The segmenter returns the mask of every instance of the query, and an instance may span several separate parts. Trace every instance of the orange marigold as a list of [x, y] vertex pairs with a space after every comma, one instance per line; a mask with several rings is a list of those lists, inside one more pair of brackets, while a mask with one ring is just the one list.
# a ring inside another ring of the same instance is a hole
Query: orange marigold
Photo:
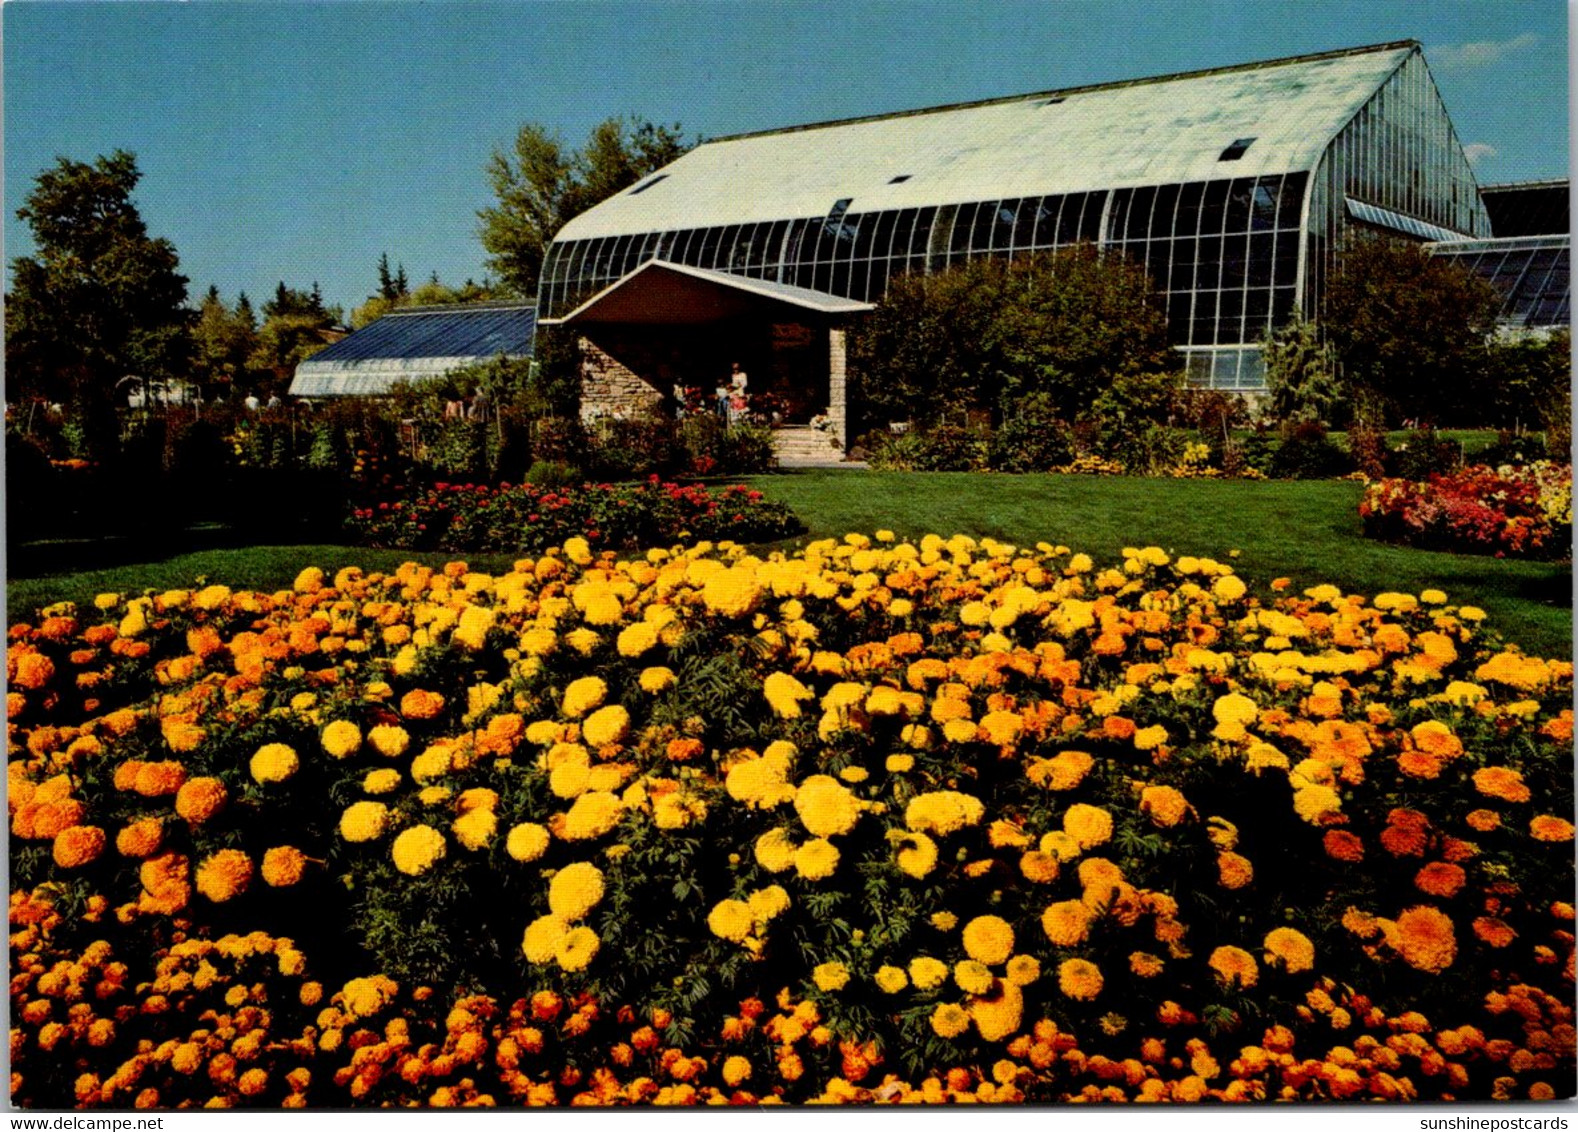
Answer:
[[1414, 880], [1415, 887], [1428, 894], [1449, 899], [1461, 890], [1466, 880], [1466, 874], [1459, 865], [1442, 862], [1431, 862], [1419, 870]]
[[157, 852], [162, 841], [162, 824], [158, 818], [145, 818], [127, 825], [116, 836], [116, 850], [124, 856], [138, 858], [148, 857]]
[[426, 720], [435, 718], [442, 712], [445, 702], [444, 697], [437, 693], [419, 689], [405, 693], [400, 702], [400, 712], [407, 719]]
[[1503, 919], [1481, 915], [1472, 922], [1472, 929], [1477, 937], [1489, 946], [1499, 948], [1508, 946], [1518, 934]]
[[1252, 955], [1243, 949], [1228, 944], [1215, 948], [1207, 962], [1221, 984], [1247, 989], [1254, 986], [1258, 980], [1259, 967]]
[[1059, 987], [1063, 994], [1070, 998], [1082, 1001], [1094, 999], [1102, 990], [1104, 981], [1101, 971], [1095, 964], [1083, 959], [1066, 959], [1060, 965], [1058, 975]]
[[1157, 825], [1165, 828], [1175, 826], [1185, 818], [1188, 812], [1189, 805], [1184, 795], [1172, 786], [1146, 786], [1142, 791], [1140, 801], [1140, 808]]
[[1387, 933], [1388, 941], [1406, 962], [1418, 969], [1432, 973], [1439, 973], [1452, 965], [1456, 955], [1456, 942], [1453, 922], [1446, 914], [1432, 906], [1421, 905], [1409, 908], [1398, 917], [1393, 930]]
[[178, 815], [194, 824], [201, 824], [219, 812], [227, 803], [228, 793], [222, 781], [212, 777], [200, 777], [189, 780], [182, 785], [176, 795], [175, 808]]
[[1253, 881], [1253, 865], [1247, 858], [1235, 852], [1223, 852], [1218, 854], [1219, 883], [1225, 888], [1235, 890], [1246, 886]]
[[1477, 809], [1468, 813], [1465, 817], [1465, 822], [1474, 830], [1480, 832], [1489, 832], [1499, 828], [1501, 821], [1500, 816], [1497, 812], [1487, 809]]
[[214, 853], [199, 865], [196, 876], [196, 886], [198, 891], [216, 903], [224, 902], [244, 892], [249, 884], [253, 873], [252, 861], [245, 852], [235, 849], [225, 849]]
[[290, 846], [279, 846], [265, 851], [260, 874], [267, 885], [274, 887], [289, 887], [299, 882], [303, 875], [306, 861], [305, 855], [299, 850]]
[[1313, 943], [1302, 933], [1293, 928], [1281, 927], [1268, 933], [1264, 940], [1265, 956], [1267, 964], [1280, 963], [1289, 974], [1311, 970], [1314, 966], [1315, 954]]
[[53, 855], [56, 864], [63, 868], [79, 867], [94, 860], [102, 853], [107, 841], [104, 830], [100, 827], [77, 825], [63, 830], [54, 838]]
[[1530, 821], [1530, 834], [1536, 840], [1548, 842], [1565, 842], [1574, 840], [1574, 826], [1571, 822], [1553, 815], [1538, 815]]
[[1422, 856], [1428, 841], [1427, 833], [1422, 829], [1410, 826], [1388, 825], [1378, 837], [1384, 848], [1394, 856]]
[[[132, 776], [132, 788], [137, 793], [146, 797], [157, 797], [176, 793], [186, 780], [187, 774], [185, 767], [177, 761], [166, 760], [149, 763], [137, 763]], [[120, 776], [118, 771], [116, 780], [119, 787]]]
[[1327, 830], [1323, 837], [1323, 846], [1327, 855], [1333, 859], [1348, 862], [1358, 862], [1363, 860], [1364, 854], [1363, 842], [1357, 835], [1341, 830]]
[[1528, 802], [1531, 796], [1531, 792], [1523, 780], [1520, 772], [1512, 768], [1493, 766], [1476, 771], [1473, 776], [1474, 785], [1481, 794], [1515, 803]]

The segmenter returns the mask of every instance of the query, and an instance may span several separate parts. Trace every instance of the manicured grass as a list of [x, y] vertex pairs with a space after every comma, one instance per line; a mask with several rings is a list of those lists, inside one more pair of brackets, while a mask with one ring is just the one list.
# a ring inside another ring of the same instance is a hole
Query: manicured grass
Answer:
[[[926, 533], [986, 535], [1027, 545], [1044, 540], [1087, 552], [1100, 561], [1116, 560], [1124, 546], [1158, 545], [1174, 553], [1229, 559], [1252, 585], [1286, 575], [1300, 588], [1326, 581], [1361, 594], [1441, 588], [1454, 603], [1479, 605], [1490, 614], [1490, 626], [1533, 653], [1564, 658], [1572, 656], [1572, 576], [1569, 564], [1536, 563], [1418, 551], [1362, 539], [1356, 508], [1361, 486], [1348, 482], [1262, 482], [952, 473], [881, 473], [838, 470], [756, 477], [752, 484], [791, 506], [808, 526], [807, 539], [886, 529], [914, 538]], [[281, 588], [305, 565], [389, 570], [411, 557], [437, 566], [457, 555], [379, 551], [332, 545], [208, 549], [155, 562], [7, 582], [7, 610], [13, 620], [53, 601], [90, 602], [96, 593], [191, 586], [199, 577], [244, 587]], [[507, 570], [512, 555], [464, 555], [475, 569]]]

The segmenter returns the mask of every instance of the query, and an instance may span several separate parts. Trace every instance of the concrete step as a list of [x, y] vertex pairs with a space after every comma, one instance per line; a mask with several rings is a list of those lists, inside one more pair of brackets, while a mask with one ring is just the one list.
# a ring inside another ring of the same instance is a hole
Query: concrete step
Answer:
[[779, 466], [787, 468], [804, 468], [841, 466], [845, 463], [843, 453], [836, 445], [830, 434], [806, 427], [791, 427], [774, 430], [773, 445]]

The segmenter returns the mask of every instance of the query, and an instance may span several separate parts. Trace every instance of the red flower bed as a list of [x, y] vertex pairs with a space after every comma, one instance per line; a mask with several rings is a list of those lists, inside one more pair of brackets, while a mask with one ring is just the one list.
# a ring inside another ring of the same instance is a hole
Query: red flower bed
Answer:
[[1367, 536], [1429, 549], [1523, 557], [1562, 557], [1571, 553], [1571, 466], [1542, 462], [1520, 467], [1469, 466], [1456, 473], [1431, 475], [1425, 482], [1386, 478], [1369, 486], [1358, 508]]
[[788, 536], [803, 528], [788, 507], [765, 499], [761, 492], [740, 485], [718, 489], [664, 482], [656, 476], [637, 484], [589, 484], [574, 488], [549, 488], [532, 485], [436, 484], [409, 498], [382, 501], [355, 509], [350, 526], [364, 546], [465, 551], [534, 551], [579, 536], [595, 547], [661, 545], [688, 539], [763, 541]]

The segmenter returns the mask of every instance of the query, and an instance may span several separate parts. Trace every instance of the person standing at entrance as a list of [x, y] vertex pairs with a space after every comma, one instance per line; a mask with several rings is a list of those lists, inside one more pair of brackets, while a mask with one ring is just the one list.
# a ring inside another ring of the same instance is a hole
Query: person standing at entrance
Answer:
[[729, 381], [731, 393], [743, 396], [748, 396], [748, 377], [738, 361], [733, 361], [731, 365], [731, 372]]

